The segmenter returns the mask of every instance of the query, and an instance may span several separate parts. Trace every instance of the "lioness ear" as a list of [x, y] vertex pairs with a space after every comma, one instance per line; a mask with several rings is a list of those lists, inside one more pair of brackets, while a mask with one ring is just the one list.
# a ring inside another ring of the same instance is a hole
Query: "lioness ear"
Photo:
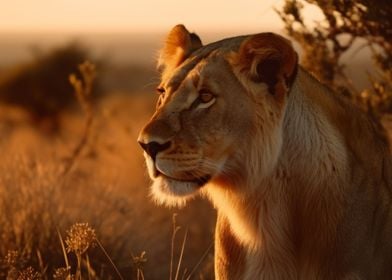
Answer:
[[298, 58], [297, 54], [293, 48], [291, 42], [281, 36], [271, 33], [261, 33], [250, 37], [242, 43], [238, 52], [230, 60], [239, 67], [241, 72], [245, 73], [253, 82], [260, 83], [267, 83], [269, 92], [282, 98], [294, 81], [296, 74], [298, 65]]
[[176, 68], [180, 64], [195, 50], [201, 47], [202, 43], [199, 37], [195, 33], [191, 33], [186, 29], [184, 25], [177, 25], [171, 30], [166, 39], [165, 44], [163, 48], [160, 53], [158, 64], [158, 69]]

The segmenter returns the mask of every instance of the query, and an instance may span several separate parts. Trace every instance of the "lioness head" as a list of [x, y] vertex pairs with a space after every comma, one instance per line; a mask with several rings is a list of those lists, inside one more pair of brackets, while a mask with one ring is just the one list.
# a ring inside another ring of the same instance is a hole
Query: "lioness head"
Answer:
[[183, 25], [178, 25], [171, 30], [162, 49], [158, 65], [163, 78], [157, 89], [159, 96], [156, 111], [150, 120], [140, 133], [138, 141], [144, 150], [149, 174], [152, 180], [152, 193], [156, 201], [170, 205], [180, 205], [210, 183], [225, 182], [224, 186], [251, 186], [250, 178], [260, 180], [269, 174], [276, 164], [280, 151], [282, 140], [282, 125], [289, 89], [293, 82], [297, 66], [297, 56], [289, 41], [278, 35], [270, 33], [264, 33], [227, 39], [204, 46], [197, 35], [189, 32]]

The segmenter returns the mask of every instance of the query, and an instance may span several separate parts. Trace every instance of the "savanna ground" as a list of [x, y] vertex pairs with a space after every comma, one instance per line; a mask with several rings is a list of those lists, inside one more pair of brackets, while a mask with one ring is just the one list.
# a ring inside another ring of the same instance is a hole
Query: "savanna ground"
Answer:
[[[21, 107], [2, 103], [0, 111], [0, 279], [205, 279], [213, 279], [213, 232], [215, 213], [207, 202], [196, 200], [183, 210], [159, 208], [149, 198], [149, 180], [145, 170], [142, 153], [136, 141], [138, 132], [154, 110], [155, 97], [153, 93], [151, 79], [134, 78], [133, 73], [127, 73], [130, 80], [140, 84], [133, 92], [114, 91], [107, 87], [101, 97], [93, 102], [93, 121], [86, 136], [85, 128], [86, 113], [78, 102], [56, 115], [56, 129], [46, 123], [50, 120], [36, 120]], [[83, 138], [87, 139], [78, 155], [73, 157], [76, 148]], [[103, 78], [98, 71], [98, 80]], [[26, 95], [32, 89], [26, 88]], [[63, 170], [70, 167], [68, 173]]]

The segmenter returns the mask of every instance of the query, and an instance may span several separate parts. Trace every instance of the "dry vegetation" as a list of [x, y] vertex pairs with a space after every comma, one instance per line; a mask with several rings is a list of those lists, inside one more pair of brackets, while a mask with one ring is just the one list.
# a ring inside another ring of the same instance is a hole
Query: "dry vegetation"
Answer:
[[[201, 279], [213, 279], [213, 251], [212, 244], [215, 215], [208, 203], [196, 200], [183, 210], [171, 210], [155, 206], [148, 198], [148, 183], [141, 152], [136, 142], [138, 132], [154, 108], [154, 97], [148, 87], [141, 83], [143, 71], [139, 67], [106, 69], [111, 76], [99, 75], [93, 85], [98, 89], [102, 81], [109, 90], [96, 100], [91, 94], [93, 67], [85, 65], [85, 74], [74, 76], [71, 80], [77, 95], [72, 95], [72, 88], [66, 77], [77, 70], [76, 65], [89, 56], [86, 50], [72, 43], [47, 55], [39, 55], [31, 62], [0, 71], [0, 279]], [[286, 0], [284, 10], [279, 13], [285, 22], [288, 34], [301, 43], [306, 58], [310, 58], [310, 66], [322, 66], [319, 74], [331, 74], [326, 82], [334, 88], [335, 77], [340, 73], [339, 58], [347, 47], [333, 48], [329, 46], [331, 42], [339, 47], [340, 25], [334, 25], [336, 17], [346, 23], [352, 22], [342, 16], [348, 13], [336, 13], [327, 2], [306, 0], [302, 1]], [[382, 70], [389, 75], [383, 84], [371, 82], [379, 86], [371, 96], [375, 98], [368, 107], [377, 109], [377, 118], [382, 115], [388, 130], [392, 131], [392, 116], [384, 113], [391, 113], [390, 74], [390, 51], [377, 55]], [[313, 30], [308, 30], [300, 13], [303, 1], [320, 4], [329, 21], [329, 29], [319, 25]], [[129, 87], [142, 89], [130, 92], [113, 92], [111, 87], [117, 84], [119, 79], [124, 79]], [[354, 29], [353, 37], [364, 36], [362, 29]], [[385, 36], [386, 50], [390, 50], [390, 38]], [[358, 6], [348, 4], [338, 8], [349, 8]], [[385, 99], [377, 92], [388, 93]], [[365, 6], [373, 2], [362, 0]], [[370, 16], [361, 10], [360, 15]], [[343, 25], [343, 31], [347, 32], [347, 26]]]
[[[302, 65], [309, 71], [337, 92], [347, 97], [355, 104], [365, 111], [371, 116], [377, 119], [392, 113], [392, 35], [391, 31], [392, 25], [390, 18], [392, 11], [392, 7], [388, 1], [354, 0], [341, 1], [321, 0], [285, 0], [282, 9], [277, 11], [284, 23], [286, 33], [300, 45], [303, 51], [302, 58]], [[354, 77], [348, 75], [347, 68], [354, 60], [358, 60], [362, 51], [367, 57], [372, 59], [373, 63], [357, 70]], [[322, 17], [311, 25], [304, 13], [304, 8], [310, 6], [317, 7]], [[369, 84], [366, 88], [359, 87], [358, 79], [361, 74], [367, 74], [363, 77], [368, 80]]]
[[[79, 99], [84, 109], [72, 108], [58, 113], [59, 130], [51, 134], [35, 125], [24, 108], [2, 103], [0, 112], [0, 279], [189, 279], [212, 279], [212, 245], [214, 214], [208, 204], [197, 200], [184, 210], [163, 209], [154, 205], [148, 198], [148, 183], [141, 152], [136, 142], [137, 133], [154, 107], [154, 96], [149, 94], [110, 93], [93, 104]], [[174, 226], [172, 221], [174, 212], [178, 213]], [[90, 104], [94, 108], [86, 109], [85, 104]]]

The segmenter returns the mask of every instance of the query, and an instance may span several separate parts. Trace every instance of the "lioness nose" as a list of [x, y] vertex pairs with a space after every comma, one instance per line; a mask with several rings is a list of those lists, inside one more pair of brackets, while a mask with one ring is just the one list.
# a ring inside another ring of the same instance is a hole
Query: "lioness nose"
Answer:
[[154, 142], [144, 143], [138, 140], [138, 142], [140, 145], [153, 160], [155, 161], [156, 155], [160, 152], [165, 150], [169, 148], [171, 144], [170, 142], [167, 142], [163, 144], [153, 141]]

